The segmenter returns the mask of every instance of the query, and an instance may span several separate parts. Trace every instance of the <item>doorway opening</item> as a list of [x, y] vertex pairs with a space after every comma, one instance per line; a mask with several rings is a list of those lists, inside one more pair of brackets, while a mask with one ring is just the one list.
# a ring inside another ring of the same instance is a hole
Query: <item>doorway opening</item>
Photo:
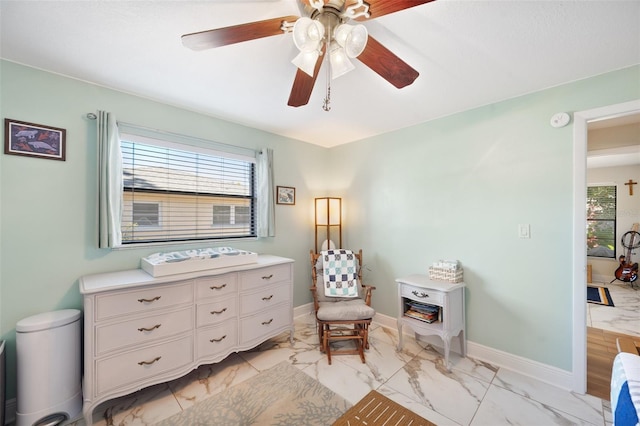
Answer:
[[587, 181], [587, 155], [588, 123], [636, 114], [640, 114], [640, 100], [638, 100], [574, 113], [573, 174], [573, 202], [574, 206], [573, 223], [573, 239], [574, 243], [573, 252], [573, 339], [572, 343], [573, 351], [573, 390], [582, 393], [586, 393], [586, 381], [587, 373], [586, 350], [587, 342], [586, 307], [587, 258], [585, 225], [587, 220], [585, 205]]

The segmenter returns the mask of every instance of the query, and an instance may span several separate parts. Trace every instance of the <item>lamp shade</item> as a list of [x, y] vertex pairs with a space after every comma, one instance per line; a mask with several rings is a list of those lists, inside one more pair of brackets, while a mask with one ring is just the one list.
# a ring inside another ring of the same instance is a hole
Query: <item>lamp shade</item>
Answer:
[[316, 63], [319, 56], [319, 50], [308, 51], [301, 51], [292, 61], [293, 64], [301, 70], [310, 76], [313, 77], [314, 72]]
[[339, 77], [354, 69], [355, 67], [351, 62], [347, 56], [345, 51], [337, 42], [332, 42], [330, 46], [330, 60], [332, 80]]
[[[323, 197], [321, 198], [315, 198], [315, 242], [316, 252], [330, 248], [342, 248], [342, 198]], [[337, 236], [337, 245], [335, 240]]]
[[365, 26], [360, 24], [354, 26], [345, 24], [341, 24], [334, 30], [334, 39], [339, 45], [345, 49], [345, 53], [350, 58], [354, 58], [360, 55], [365, 49], [368, 39], [368, 32]]
[[302, 52], [307, 52], [317, 50], [324, 36], [324, 26], [319, 22], [306, 17], [300, 17], [295, 23], [293, 29], [293, 38], [295, 46]]
[[341, 198], [315, 198], [315, 205], [316, 211], [315, 215], [316, 225], [328, 225], [332, 226], [341, 225]]

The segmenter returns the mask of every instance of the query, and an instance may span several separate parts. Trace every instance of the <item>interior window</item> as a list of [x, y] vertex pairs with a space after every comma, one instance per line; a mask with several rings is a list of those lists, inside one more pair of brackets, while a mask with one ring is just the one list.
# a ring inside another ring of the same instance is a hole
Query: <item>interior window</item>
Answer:
[[616, 208], [617, 202], [615, 185], [601, 185], [587, 187], [587, 256], [609, 258], [616, 258]]

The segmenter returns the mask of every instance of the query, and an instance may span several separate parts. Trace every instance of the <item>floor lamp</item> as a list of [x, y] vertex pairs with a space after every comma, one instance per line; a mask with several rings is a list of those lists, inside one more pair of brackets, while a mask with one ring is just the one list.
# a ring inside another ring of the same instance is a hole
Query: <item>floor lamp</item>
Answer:
[[[338, 248], [342, 248], [342, 228], [341, 205], [341, 198], [327, 197], [315, 198], [315, 248], [317, 253], [323, 250]], [[338, 245], [335, 247], [335, 242], [331, 239], [338, 237]]]

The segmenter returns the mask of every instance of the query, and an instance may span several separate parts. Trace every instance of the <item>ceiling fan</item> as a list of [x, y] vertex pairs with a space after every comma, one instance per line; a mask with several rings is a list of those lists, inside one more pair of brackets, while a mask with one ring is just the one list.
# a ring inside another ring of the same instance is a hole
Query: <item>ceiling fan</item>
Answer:
[[[363, 25], [347, 25], [348, 21], [365, 21], [434, 1], [433, 0], [300, 0], [307, 17], [286, 16], [216, 29], [186, 34], [181, 37], [183, 45], [196, 51], [228, 45], [286, 33], [293, 32], [294, 42], [300, 51], [299, 55], [292, 61], [298, 68], [288, 102], [288, 106], [299, 107], [308, 103], [323, 60], [328, 56], [334, 78], [354, 67], [347, 58], [356, 58], [397, 88], [408, 86], [414, 82], [419, 73], [372, 37], [368, 33]], [[327, 93], [324, 109], [329, 110], [328, 104], [330, 93]]]

